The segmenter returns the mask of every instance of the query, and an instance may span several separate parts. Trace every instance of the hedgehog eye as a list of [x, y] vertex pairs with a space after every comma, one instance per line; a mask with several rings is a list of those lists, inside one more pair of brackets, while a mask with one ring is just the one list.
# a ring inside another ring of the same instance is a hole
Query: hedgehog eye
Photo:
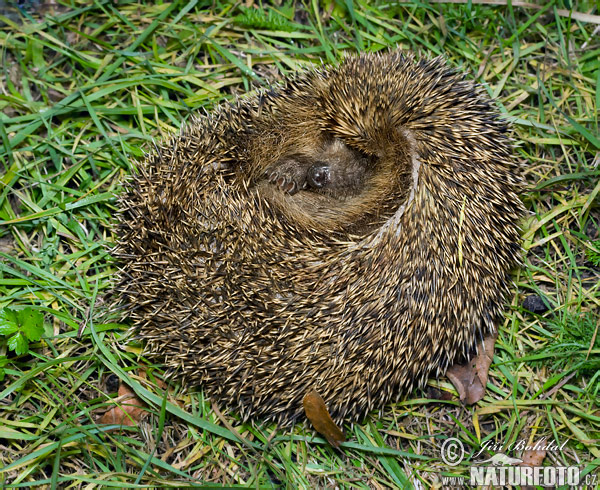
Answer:
[[315, 164], [314, 164], [308, 169], [307, 176], [307, 180], [309, 185], [313, 188], [322, 188], [330, 182], [330, 166], [324, 163], [320, 162]]

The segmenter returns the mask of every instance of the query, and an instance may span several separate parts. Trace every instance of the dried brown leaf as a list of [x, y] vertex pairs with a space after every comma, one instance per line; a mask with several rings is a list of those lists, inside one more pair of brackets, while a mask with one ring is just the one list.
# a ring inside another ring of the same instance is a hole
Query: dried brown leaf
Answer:
[[530, 466], [534, 467], [541, 466], [546, 456], [547, 452], [545, 449], [529, 449], [524, 451], [521, 457], [522, 461], [521, 466]]
[[447, 370], [446, 375], [458, 391], [459, 397], [462, 402], [469, 405], [476, 403], [483, 398], [488, 377], [489, 368], [493, 360], [494, 347], [497, 334], [492, 335], [488, 335], [484, 338], [483, 349], [466, 364], [457, 364], [452, 366]]
[[312, 389], [303, 397], [303, 404], [306, 416], [310, 421], [317, 432], [323, 435], [332, 446], [336, 448], [340, 446], [338, 445], [346, 440], [342, 431], [333, 421], [326, 407], [324, 400], [316, 390]]
[[[543, 461], [546, 455], [546, 450], [538, 449], [528, 449], [523, 452], [521, 456], [522, 460], [519, 466], [523, 466], [538, 467], [542, 466]], [[523, 485], [522, 488], [524, 490], [533, 490], [537, 487], [527, 485]]]
[[127, 385], [121, 383], [118, 392], [119, 397], [114, 400], [118, 405], [110, 409], [101, 416], [98, 420], [98, 424], [115, 424], [129, 426], [136, 426], [148, 413], [145, 409], [145, 404], [134, 394]]

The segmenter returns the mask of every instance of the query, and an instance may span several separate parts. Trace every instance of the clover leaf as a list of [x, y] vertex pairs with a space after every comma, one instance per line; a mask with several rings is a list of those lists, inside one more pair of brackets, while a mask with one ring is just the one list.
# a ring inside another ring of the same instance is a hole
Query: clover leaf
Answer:
[[18, 355], [28, 352], [29, 342], [35, 342], [40, 340], [44, 332], [43, 323], [43, 316], [40, 312], [29, 307], [19, 310], [15, 310], [5, 307], [0, 312], [0, 335], [7, 337], [7, 345], [9, 350], [13, 351]]

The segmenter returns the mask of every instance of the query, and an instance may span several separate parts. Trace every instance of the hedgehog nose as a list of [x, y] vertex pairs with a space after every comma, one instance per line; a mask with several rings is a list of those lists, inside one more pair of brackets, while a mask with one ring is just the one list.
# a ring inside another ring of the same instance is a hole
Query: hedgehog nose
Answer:
[[307, 180], [309, 184], [312, 188], [322, 188], [330, 182], [330, 166], [321, 162], [313, 164], [308, 170], [307, 175]]

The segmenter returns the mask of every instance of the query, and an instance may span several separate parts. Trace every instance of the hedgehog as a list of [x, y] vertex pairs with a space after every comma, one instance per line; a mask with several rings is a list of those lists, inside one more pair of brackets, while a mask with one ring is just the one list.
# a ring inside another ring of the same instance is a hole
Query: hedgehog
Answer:
[[493, 333], [510, 287], [510, 271], [519, 263], [519, 220], [524, 210], [519, 197], [522, 184], [507, 125], [482, 87], [439, 59], [418, 59], [414, 55], [394, 51], [347, 56], [338, 66], [315, 68], [295, 75], [277, 85], [218, 106], [212, 113], [194, 117], [179, 133], [156, 147], [141, 162], [121, 193], [114, 254], [120, 263], [117, 302], [144, 343], [146, 356], [164, 363], [168, 373], [186, 386], [199, 386], [210, 399], [246, 420], [256, 418], [289, 427], [303, 417], [302, 398], [313, 389], [324, 398], [334, 422], [357, 421], [445, 372], [450, 365], [467, 357], [486, 334]]

